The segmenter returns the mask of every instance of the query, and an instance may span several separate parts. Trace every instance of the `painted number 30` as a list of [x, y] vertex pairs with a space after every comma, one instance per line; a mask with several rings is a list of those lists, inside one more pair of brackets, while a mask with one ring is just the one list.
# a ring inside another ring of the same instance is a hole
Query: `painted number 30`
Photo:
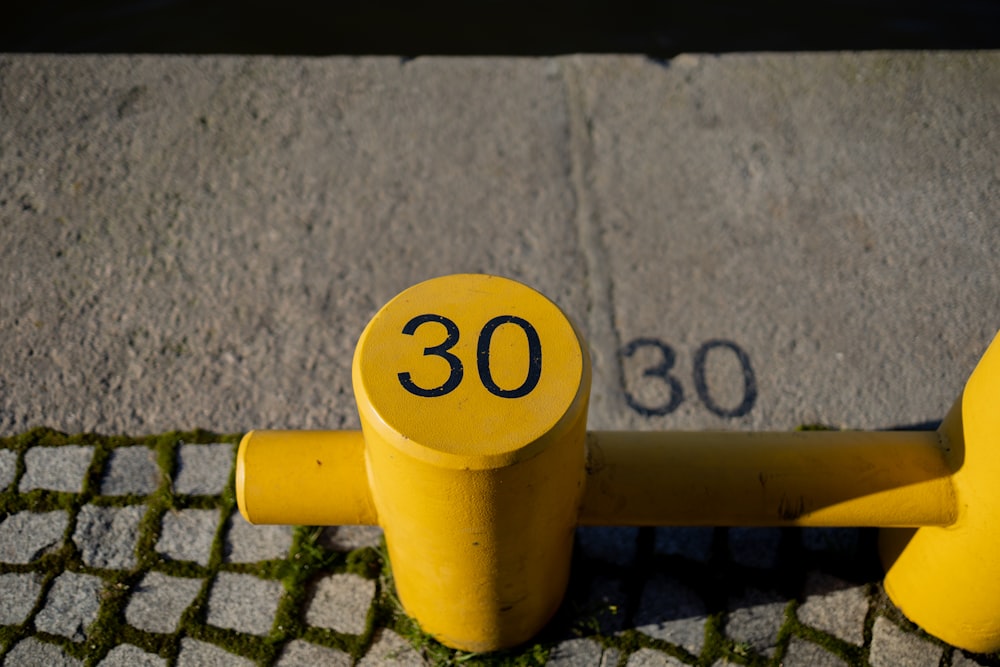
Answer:
[[[530, 393], [539, 382], [542, 364], [542, 350], [538, 333], [532, 325], [522, 318], [512, 315], [500, 315], [489, 320], [481, 330], [477, 344], [477, 369], [482, 384], [490, 393], [502, 398], [520, 398]], [[422, 387], [413, 381], [409, 372], [401, 372], [397, 374], [402, 387], [413, 394], [423, 397], [441, 397], [453, 391], [461, 384], [464, 373], [463, 361], [450, 351], [459, 341], [460, 331], [456, 323], [445, 316], [434, 314], [421, 314], [409, 320], [402, 329], [403, 334], [412, 336], [418, 328], [426, 324], [435, 323], [442, 325], [447, 336], [442, 343], [424, 348], [423, 356], [438, 356], [447, 362], [450, 368], [450, 375], [441, 385], [429, 388]], [[494, 381], [490, 364], [490, 354], [492, 338], [496, 330], [505, 323], [520, 327], [526, 336], [528, 347], [528, 366], [525, 380], [519, 387], [505, 390]]]
[[[748, 354], [737, 344], [727, 340], [713, 339], [702, 344], [695, 352], [693, 362], [693, 383], [699, 399], [708, 411], [720, 417], [729, 418], [740, 417], [748, 414], [755, 404], [757, 396], [756, 378]], [[623, 348], [622, 357], [629, 358], [642, 348], [650, 348], [657, 351], [660, 363], [646, 368], [641, 374], [645, 377], [657, 378], [669, 388], [669, 400], [659, 405], [646, 405], [626, 389], [625, 396], [627, 404], [639, 414], [647, 417], [668, 415], [680, 406], [685, 397], [683, 386], [678, 378], [672, 373], [676, 360], [676, 353], [671, 346], [655, 338], [636, 338]], [[725, 350], [732, 354], [739, 363], [743, 384], [743, 399], [736, 405], [729, 407], [720, 405], [710, 392], [706, 376], [706, 360], [712, 350]]]

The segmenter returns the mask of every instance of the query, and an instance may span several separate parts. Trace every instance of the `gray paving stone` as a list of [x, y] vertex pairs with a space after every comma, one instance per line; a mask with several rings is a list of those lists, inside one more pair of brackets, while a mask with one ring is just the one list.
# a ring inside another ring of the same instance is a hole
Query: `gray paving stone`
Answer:
[[307, 624], [350, 634], [361, 634], [365, 630], [368, 613], [375, 596], [375, 582], [350, 573], [328, 575], [320, 579], [313, 584], [305, 614], [305, 619]]
[[781, 530], [776, 528], [729, 528], [728, 533], [728, 546], [731, 559], [736, 563], [750, 567], [761, 568], [770, 568], [774, 566], [777, 556], [782, 534]]
[[246, 563], [285, 558], [288, 554], [292, 542], [293, 530], [291, 526], [279, 525], [253, 525], [246, 521], [239, 512], [234, 512], [229, 518], [224, 545], [224, 561], [231, 563]]
[[790, 641], [784, 657], [781, 663], [782, 667], [849, 667], [848, 663], [838, 656], [816, 644], [798, 637], [793, 637]]
[[377, 548], [381, 542], [383, 532], [380, 526], [333, 526], [323, 528], [317, 543], [324, 548], [340, 552], [346, 552], [365, 547]]
[[951, 667], [982, 667], [988, 663], [978, 661], [965, 655], [960, 651], [956, 649], [952, 657]]
[[100, 667], [166, 667], [167, 660], [155, 654], [149, 653], [132, 644], [120, 644], [112, 649], [98, 665]]
[[0, 562], [15, 564], [25, 564], [29, 563], [47, 551], [60, 546], [68, 521], [68, 514], [63, 511], [57, 511], [37, 513], [24, 511], [10, 516], [0, 524]]
[[125, 617], [128, 624], [141, 630], [159, 633], [171, 633], [175, 631], [183, 613], [194, 600], [201, 588], [203, 582], [199, 579], [174, 577], [158, 572], [147, 572], [131, 593], [130, 599], [125, 611]]
[[175, 561], [192, 561], [204, 566], [208, 565], [217, 527], [222, 513], [218, 510], [187, 509], [183, 510], [165, 512], [162, 518], [161, 533], [155, 548], [157, 552]]
[[3, 602], [0, 606], [0, 625], [18, 625], [25, 621], [36, 604], [42, 585], [41, 576], [35, 573], [10, 573], [0, 575], [0, 598]]
[[852, 586], [834, 577], [823, 573], [813, 572], [807, 577], [805, 589], [805, 599], [799, 606], [795, 614], [801, 622], [812, 627], [859, 646], [864, 643], [864, 624], [868, 611], [869, 603], [864, 586]]
[[57, 577], [49, 590], [44, 606], [35, 617], [34, 622], [36, 629], [47, 633], [60, 635], [79, 642], [86, 638], [88, 628], [97, 618], [101, 603], [101, 593], [105, 582], [98, 576], [66, 571]]
[[116, 496], [132, 494], [147, 495], [157, 490], [161, 480], [161, 470], [158, 465], [156, 452], [148, 447], [137, 445], [117, 448], [111, 452], [104, 475], [101, 481], [100, 493], [104, 495], [112, 495]]
[[705, 603], [697, 594], [674, 577], [658, 573], [645, 584], [635, 616], [634, 621], [637, 630], [645, 634], [680, 646], [695, 655], [699, 655], [704, 645], [707, 612]]
[[751, 589], [740, 596], [730, 599], [729, 612], [725, 629], [726, 635], [736, 641], [749, 644], [754, 650], [768, 656], [773, 656], [776, 648], [778, 634], [785, 621], [785, 611], [788, 601], [774, 593]]
[[14, 646], [4, 659], [3, 667], [82, 667], [83, 662], [68, 655], [57, 645], [41, 641], [33, 637], [27, 637]]
[[883, 616], [877, 616], [872, 631], [872, 637], [869, 652], [869, 661], [873, 667], [938, 667], [944, 650], [932, 643], [905, 631]]
[[605, 648], [601, 660], [600, 667], [617, 667], [621, 658], [621, 650], [612, 647]]
[[216, 495], [222, 492], [228, 481], [233, 462], [234, 444], [183, 444], [177, 450], [177, 468], [173, 488], [175, 493], [197, 495]]
[[418, 652], [407, 642], [395, 632], [387, 628], [376, 630], [372, 644], [361, 660], [357, 662], [357, 667], [383, 667], [387, 665], [398, 665], [402, 667], [421, 667], [427, 664]]
[[562, 641], [553, 648], [546, 663], [546, 667], [613, 667], [617, 665], [620, 652], [614, 648], [606, 649], [597, 641], [590, 639], [580, 638]]
[[683, 667], [684, 663], [671, 656], [655, 650], [647, 648], [642, 648], [629, 656], [626, 667]]
[[275, 614], [283, 592], [281, 582], [261, 579], [251, 575], [220, 572], [213, 583], [208, 599], [207, 623], [216, 626], [262, 636], [270, 632]]
[[181, 639], [176, 667], [255, 667], [255, 663], [248, 659], [229, 652], [213, 644], [186, 637]]
[[627, 566], [633, 563], [635, 557], [637, 545], [638, 528], [615, 526], [585, 526], [577, 529], [576, 538], [579, 548], [586, 557], [621, 566]]
[[17, 452], [12, 450], [2, 449], [0, 452], [0, 492], [4, 491], [14, 480], [16, 473]]
[[855, 528], [808, 528], [802, 530], [802, 544], [807, 550], [819, 552], [829, 552], [847, 555], [856, 554], [859, 540], [859, 530]]
[[138, 538], [139, 525], [147, 509], [145, 505], [134, 505], [122, 507], [105, 507], [93, 505], [85, 505], [79, 513], [73, 540], [81, 552], [82, 559], [85, 564], [92, 567], [112, 569], [129, 569], [136, 565], [135, 549]]
[[656, 554], [675, 555], [699, 562], [707, 562], [711, 554], [712, 543], [715, 529], [708, 527], [660, 527], [655, 529], [654, 538], [654, 550]]
[[93, 447], [70, 445], [57, 447], [32, 447], [24, 453], [25, 471], [19, 483], [19, 491], [24, 492], [37, 489], [76, 493], [82, 491], [83, 481], [93, 456]]
[[350, 655], [342, 651], [321, 646], [302, 640], [291, 640], [283, 649], [279, 659], [275, 662], [275, 667], [313, 667], [317, 665], [322, 665], [332, 667], [349, 667], [353, 661]]

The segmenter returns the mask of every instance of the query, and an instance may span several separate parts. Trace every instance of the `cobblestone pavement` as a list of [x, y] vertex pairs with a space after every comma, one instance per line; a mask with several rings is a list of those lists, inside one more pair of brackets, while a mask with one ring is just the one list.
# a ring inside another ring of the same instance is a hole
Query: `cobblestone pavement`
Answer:
[[646, 667], [673, 665], [899, 666], [1000, 665], [1000, 656], [970, 655], [929, 637], [903, 619], [882, 592], [872, 531], [849, 529], [580, 528], [570, 589], [561, 611], [533, 645], [499, 655], [479, 656], [450, 651], [421, 633], [395, 603], [378, 527], [251, 527], [237, 513], [232, 486], [236, 437], [197, 432], [141, 438], [77, 436], [38, 429], [0, 442], [0, 657], [3, 665], [247, 665], [530, 664]]

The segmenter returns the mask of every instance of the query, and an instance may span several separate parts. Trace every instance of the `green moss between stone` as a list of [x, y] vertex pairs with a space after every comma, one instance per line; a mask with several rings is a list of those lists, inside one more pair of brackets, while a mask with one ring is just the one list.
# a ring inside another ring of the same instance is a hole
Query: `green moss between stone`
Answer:
[[[97, 665], [117, 644], [130, 643], [175, 664], [183, 635], [210, 642], [262, 665], [271, 665], [287, 642], [297, 638], [344, 651], [357, 660], [368, 650], [379, 627], [392, 628], [433, 664], [525, 667], [545, 664], [554, 640], [541, 640], [511, 651], [484, 654], [465, 653], [444, 646], [422, 631], [414, 620], [405, 615], [397, 600], [384, 547], [361, 549], [345, 554], [325, 550], [317, 544], [318, 528], [296, 527], [289, 558], [250, 564], [223, 563], [223, 532], [228, 519], [236, 509], [233, 476], [220, 496], [185, 496], [175, 494], [171, 486], [179, 444], [238, 443], [241, 434], [220, 435], [206, 431], [176, 432], [137, 438], [90, 434], [70, 435], [43, 428], [0, 440], [0, 447], [18, 452], [14, 482], [0, 496], [0, 515], [26, 511], [66, 510], [70, 516], [62, 547], [27, 565], [0, 564], [0, 572], [39, 572], [44, 583], [31, 617], [38, 612], [56, 576], [65, 569], [97, 575], [105, 579], [104, 602], [85, 642], [77, 643], [58, 636], [39, 635], [90, 665]], [[626, 665], [629, 654], [648, 646], [705, 667], [722, 658], [750, 666], [772, 664], [783, 656], [792, 637], [800, 637], [825, 648], [852, 665], [865, 665], [866, 650], [798, 622], [793, 601], [778, 636], [778, 654], [771, 660], [724, 636], [722, 611], [711, 612], [705, 625], [705, 647], [697, 657], [631, 629], [608, 637], [598, 633], [599, 625], [578, 617], [569, 623], [574, 631], [620, 651], [619, 667]], [[140, 524], [136, 567], [126, 572], [96, 570], [85, 566], [71, 538], [80, 508], [87, 503], [117, 507], [144, 503], [148, 508]], [[204, 620], [212, 580], [219, 571], [239, 572], [282, 582], [285, 592], [279, 604], [272, 630], [266, 637], [255, 637], [206, 625]], [[360, 638], [306, 625], [301, 617], [311, 581], [331, 572], [349, 572], [377, 581], [377, 595]], [[197, 577], [206, 580], [198, 596], [182, 616], [177, 632], [167, 635], [143, 632], [124, 623], [124, 609], [132, 590], [151, 569], [173, 576]], [[94, 445], [94, 455], [80, 495], [39, 490], [20, 495], [15, 491], [24, 471], [23, 452], [33, 446], [59, 446], [73, 444]], [[185, 508], [218, 509], [221, 515], [208, 566], [164, 560], [155, 551], [163, 512]], [[154, 449], [162, 477], [158, 489], [148, 496], [99, 496], [99, 484], [113, 448], [140, 444]], [[876, 586], [865, 625], [864, 646], [869, 646], [875, 617], [882, 615], [950, 651], [950, 647], [922, 633], [908, 622]], [[29, 626], [0, 627], [0, 658], [25, 636], [34, 634]], [[635, 571], [624, 574], [636, 582], [651, 573], [646, 570], [668, 564], [654, 558]], [[804, 425], [798, 430], [836, 430], [824, 425]], [[719, 567], [719, 553], [700, 569]], [[573, 568], [589, 567], [577, 557]], [[987, 658], [1000, 665], [999, 653]], [[718, 609], [721, 598], [710, 606]], [[639, 592], [633, 587], [630, 598]]]

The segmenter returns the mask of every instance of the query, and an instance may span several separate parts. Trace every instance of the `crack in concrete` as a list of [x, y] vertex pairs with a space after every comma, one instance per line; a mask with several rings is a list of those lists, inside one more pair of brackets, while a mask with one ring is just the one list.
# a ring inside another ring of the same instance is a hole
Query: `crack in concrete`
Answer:
[[593, 387], [591, 397], [591, 414], [596, 415], [599, 422], [609, 422], [615, 414], [621, 414], [624, 403], [621, 390], [624, 386], [624, 369], [621, 358], [622, 338], [617, 322], [614, 288], [608, 251], [604, 241], [604, 231], [591, 189], [595, 156], [591, 119], [586, 112], [586, 100], [580, 82], [581, 73], [576, 57], [567, 57], [559, 60], [566, 100], [568, 120], [569, 173], [574, 199], [574, 224], [577, 230], [578, 242], [585, 260], [584, 270], [588, 285], [587, 334], [590, 344], [593, 367]]

